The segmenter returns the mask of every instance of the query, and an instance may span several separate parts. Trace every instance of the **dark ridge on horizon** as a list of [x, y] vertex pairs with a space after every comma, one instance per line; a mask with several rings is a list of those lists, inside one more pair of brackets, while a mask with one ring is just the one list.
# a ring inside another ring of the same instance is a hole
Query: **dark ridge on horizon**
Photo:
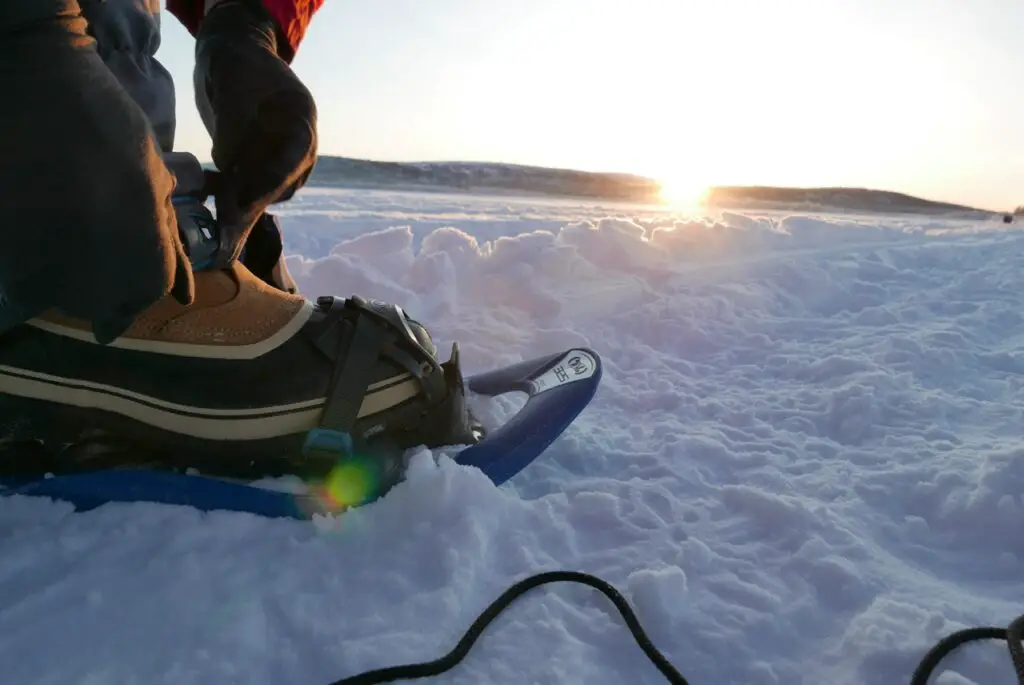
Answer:
[[811, 203], [840, 202], [843, 207], [851, 204], [850, 208], [855, 208], [861, 203], [870, 204], [882, 210], [896, 209], [900, 211], [973, 213], [996, 214], [994, 211], [963, 205], [927, 199], [899, 192], [858, 187], [827, 186], [821, 187], [725, 186], [711, 188], [710, 195], [719, 203], [726, 203], [730, 201], [803, 202]]
[[[662, 204], [659, 182], [655, 179], [629, 173], [597, 172], [509, 163], [450, 161], [409, 162], [381, 161], [326, 155], [321, 155], [310, 179], [310, 185], [373, 189], [412, 190], [439, 192], [513, 194], [654, 204]], [[993, 215], [993, 211], [962, 205], [925, 199], [900, 192], [853, 187], [720, 186], [709, 189], [706, 204], [713, 208], [805, 209], [810, 210], [831, 209], [875, 213], [976, 214]]]

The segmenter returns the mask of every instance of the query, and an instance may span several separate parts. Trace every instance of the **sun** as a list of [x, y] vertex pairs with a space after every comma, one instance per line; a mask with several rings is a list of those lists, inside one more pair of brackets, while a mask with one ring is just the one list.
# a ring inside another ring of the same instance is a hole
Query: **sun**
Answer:
[[679, 176], [667, 176], [659, 180], [660, 187], [659, 192], [660, 198], [663, 203], [670, 206], [680, 208], [694, 208], [702, 205], [706, 199], [710, 189], [706, 184], [699, 183], [690, 178]]

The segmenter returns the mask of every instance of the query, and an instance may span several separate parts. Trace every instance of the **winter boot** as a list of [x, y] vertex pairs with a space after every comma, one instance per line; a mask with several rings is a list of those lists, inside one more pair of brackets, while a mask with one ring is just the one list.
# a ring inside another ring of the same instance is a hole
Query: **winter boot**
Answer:
[[36, 441], [59, 446], [108, 441], [126, 448], [56, 465], [40, 451], [24, 450], [20, 458], [0, 457], [0, 472], [7, 475], [139, 466], [179, 469], [193, 468], [210, 475], [249, 479], [286, 474], [319, 479], [352, 453], [394, 461], [405, 449], [419, 445], [472, 444], [478, 437], [468, 413], [456, 346], [449, 361], [440, 364], [428, 332], [396, 306], [355, 298], [322, 297], [313, 302], [264, 283], [239, 262], [229, 269], [197, 272], [195, 302], [187, 307], [168, 297], [151, 307], [124, 335], [108, 345], [99, 345], [87, 325], [54, 312], [38, 317], [0, 337], [0, 441]]

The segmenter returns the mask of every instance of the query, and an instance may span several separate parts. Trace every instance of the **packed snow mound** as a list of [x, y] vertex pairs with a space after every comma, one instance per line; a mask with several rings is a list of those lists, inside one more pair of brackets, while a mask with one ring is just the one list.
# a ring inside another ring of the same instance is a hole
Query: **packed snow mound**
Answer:
[[[588, 410], [545, 455], [503, 488], [439, 452], [415, 452], [407, 479], [378, 503], [312, 524], [144, 504], [110, 506], [75, 516], [61, 503], [21, 498], [0, 500], [0, 653], [11, 683], [293, 683], [319, 685], [368, 669], [433, 659], [449, 650], [480, 611], [513, 582], [531, 573], [565, 568], [598, 574], [625, 592], [655, 643], [692, 683], [902, 684], [933, 642], [962, 626], [1005, 625], [1024, 609], [1020, 591], [1024, 399], [1024, 236], [988, 222], [730, 212], [695, 218], [615, 206], [309, 189], [281, 211], [292, 272], [307, 295], [357, 293], [400, 303], [430, 328], [441, 350], [459, 340], [469, 373], [574, 345], [590, 345], [605, 358], [605, 382]], [[604, 598], [585, 587], [557, 586], [528, 595], [503, 614], [445, 683], [663, 683]], [[951, 658], [939, 683], [1014, 683], [1004, 646], [981, 644]], [[513, 398], [502, 398], [487, 409], [495, 419], [512, 411]]]

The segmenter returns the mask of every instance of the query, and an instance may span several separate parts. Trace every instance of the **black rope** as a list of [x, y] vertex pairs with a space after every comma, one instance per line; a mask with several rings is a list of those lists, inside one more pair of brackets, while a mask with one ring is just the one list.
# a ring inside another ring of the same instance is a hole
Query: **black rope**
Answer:
[[940, 662], [953, 651], [964, 644], [970, 642], [988, 639], [1006, 639], [1008, 631], [1004, 628], [988, 627], [976, 627], [955, 632], [942, 639], [922, 658], [911, 679], [910, 685], [927, 685], [929, 679]]
[[[532, 589], [552, 582], [575, 582], [597, 589], [613, 603], [623, 618], [631, 634], [640, 648], [671, 685], [688, 685], [687, 681], [653, 644], [643, 629], [635, 613], [621, 593], [606, 581], [587, 573], [568, 571], [554, 571], [533, 575], [515, 583], [485, 609], [469, 628], [453, 650], [438, 659], [428, 662], [376, 669], [335, 681], [329, 685], [374, 685], [436, 676], [451, 669], [463, 660], [488, 625], [515, 600]], [[1019, 685], [1024, 685], [1024, 614], [1006, 628], [979, 627], [962, 630], [947, 636], [926, 653], [913, 674], [910, 685], [925, 685], [941, 661], [954, 650], [967, 643], [985, 639], [1001, 639], [1007, 641]]]
[[955, 649], [969, 642], [991, 639], [1006, 640], [1019, 685], [1024, 685], [1024, 634], [1024, 614], [1013, 621], [1008, 628], [988, 627], [974, 627], [955, 632], [939, 641], [922, 659], [912, 677], [910, 685], [927, 685], [929, 679], [940, 662]]
[[598, 590], [612, 602], [622, 616], [637, 643], [671, 685], [688, 685], [686, 680], [652, 643], [644, 631], [634, 612], [620, 592], [607, 582], [590, 574], [570, 571], [553, 571], [530, 576], [514, 584], [489, 606], [484, 611], [473, 623], [453, 650], [439, 659], [428, 662], [377, 669], [336, 681], [330, 685], [375, 685], [403, 680], [436, 676], [451, 669], [463, 659], [488, 625], [517, 598], [530, 590], [545, 584], [556, 582], [574, 582], [583, 584]]

